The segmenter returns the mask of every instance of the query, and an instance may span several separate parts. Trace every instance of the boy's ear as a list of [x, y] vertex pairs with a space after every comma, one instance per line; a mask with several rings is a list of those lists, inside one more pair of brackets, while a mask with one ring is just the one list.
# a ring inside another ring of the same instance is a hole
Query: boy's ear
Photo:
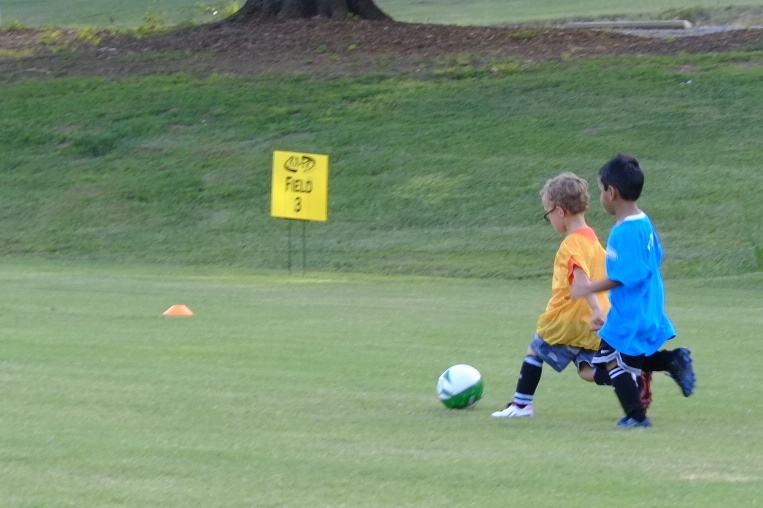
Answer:
[[608, 197], [610, 201], [614, 200], [619, 198], [619, 193], [618, 189], [613, 186], [608, 186], [603, 189], [603, 191]]

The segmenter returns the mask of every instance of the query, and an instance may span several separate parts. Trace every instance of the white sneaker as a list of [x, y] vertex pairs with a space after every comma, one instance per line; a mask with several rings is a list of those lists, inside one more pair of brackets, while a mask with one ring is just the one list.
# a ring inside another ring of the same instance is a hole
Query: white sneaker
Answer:
[[492, 417], [499, 418], [528, 417], [534, 415], [534, 410], [532, 404], [530, 404], [522, 408], [513, 403], [507, 405], [503, 410], [494, 412], [492, 413]]

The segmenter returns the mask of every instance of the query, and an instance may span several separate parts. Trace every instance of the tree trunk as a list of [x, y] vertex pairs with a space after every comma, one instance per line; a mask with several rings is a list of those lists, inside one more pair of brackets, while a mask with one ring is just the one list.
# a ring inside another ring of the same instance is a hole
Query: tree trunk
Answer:
[[259, 20], [274, 19], [293, 19], [319, 17], [331, 19], [345, 20], [352, 15], [369, 20], [391, 20], [391, 18], [378, 7], [373, 0], [247, 0], [241, 9], [229, 19], [235, 22], [243, 22], [255, 19]]

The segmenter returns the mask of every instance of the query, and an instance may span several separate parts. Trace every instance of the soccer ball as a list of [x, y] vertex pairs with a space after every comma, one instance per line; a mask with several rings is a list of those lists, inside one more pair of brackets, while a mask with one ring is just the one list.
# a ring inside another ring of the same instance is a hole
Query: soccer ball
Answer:
[[447, 369], [440, 377], [437, 384], [437, 393], [438, 397], [446, 407], [454, 409], [460, 409], [468, 407], [480, 400], [483, 394], [484, 386], [481, 376], [478, 370], [471, 366], [463, 364], [458, 364]]

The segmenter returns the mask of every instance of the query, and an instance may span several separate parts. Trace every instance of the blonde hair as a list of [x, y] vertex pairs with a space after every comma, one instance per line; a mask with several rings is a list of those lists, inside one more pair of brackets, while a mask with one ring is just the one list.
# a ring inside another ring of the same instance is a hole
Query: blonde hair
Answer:
[[541, 196], [544, 201], [559, 207], [572, 214], [584, 213], [589, 208], [590, 197], [587, 181], [571, 172], [564, 172], [546, 181], [540, 193]]

